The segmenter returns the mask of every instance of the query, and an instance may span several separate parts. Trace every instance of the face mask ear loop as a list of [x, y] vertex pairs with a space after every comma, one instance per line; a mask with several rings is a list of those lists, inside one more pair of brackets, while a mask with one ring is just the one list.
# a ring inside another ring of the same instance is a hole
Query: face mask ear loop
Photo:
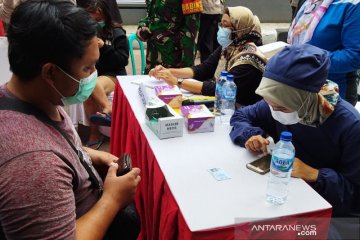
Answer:
[[57, 89], [54, 85], [53, 83], [52, 86], [53, 88], [63, 99], [64, 97], [65, 96], [61, 94], [59, 90], [57, 90]]
[[[53, 81], [49, 82], [49, 83], [54, 90], [63, 98], [64, 98], [64, 95], [62, 94], [61, 93], [55, 86], [54, 81]], [[57, 68], [61, 70], [64, 74], [66, 74], [62, 69], [55, 64], [54, 64]]]
[[69, 77], [73, 80], [79, 83], [81, 82], [75, 78], [63, 70], [63, 69], [56, 65], [58, 69], [60, 69], [65, 75]]

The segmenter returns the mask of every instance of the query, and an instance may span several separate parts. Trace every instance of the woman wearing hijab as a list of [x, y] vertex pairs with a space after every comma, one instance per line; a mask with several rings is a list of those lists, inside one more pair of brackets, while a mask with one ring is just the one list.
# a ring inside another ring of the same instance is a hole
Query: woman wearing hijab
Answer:
[[[149, 72], [149, 75], [164, 80], [169, 84], [177, 85], [186, 90], [203, 95], [214, 96], [215, 94], [216, 81], [219, 77], [222, 70], [226, 70], [230, 74], [234, 75], [234, 81], [237, 86], [237, 94], [236, 99], [237, 105], [248, 105], [256, 102], [262, 98], [255, 94], [255, 90], [259, 84], [263, 73], [266, 62], [266, 58], [258, 51], [257, 46], [262, 45], [262, 40], [259, 20], [248, 8], [240, 7], [227, 7], [222, 17], [217, 36], [218, 41], [221, 46], [205, 61], [201, 64], [193, 67], [176, 69], [172, 68], [167, 69], [162, 66], [157, 66]], [[192, 78], [199, 81], [188, 80], [183, 78]]]
[[292, 172], [292, 176], [304, 179], [323, 197], [333, 206], [333, 217], [357, 218], [357, 225], [346, 224], [340, 228], [345, 229], [345, 233], [359, 228], [358, 220], [360, 216], [360, 153], [359, 149], [360, 143], [360, 115], [353, 106], [338, 96], [336, 83], [327, 80], [328, 71], [330, 67], [330, 62], [327, 51], [308, 44], [288, 46], [270, 59], [267, 65], [260, 84], [255, 92], [265, 99], [253, 105], [238, 109], [234, 114], [231, 120], [232, 129], [230, 136], [234, 143], [255, 152], [262, 152], [266, 155], [266, 146], [270, 143], [265, 137], [270, 136], [278, 142], [281, 131], [290, 131], [293, 135], [293, 143], [295, 147], [295, 158]]
[[360, 68], [360, 37], [356, 37], [360, 35], [360, 2], [357, 0], [308, 0], [303, 3], [299, 1], [299, 9], [290, 27], [288, 37], [288, 43], [293, 44], [298, 44], [307, 43], [324, 49], [330, 52], [330, 56], [331, 64], [328, 78], [339, 85], [340, 96], [355, 106], [357, 102], [357, 87], [355, 71]]

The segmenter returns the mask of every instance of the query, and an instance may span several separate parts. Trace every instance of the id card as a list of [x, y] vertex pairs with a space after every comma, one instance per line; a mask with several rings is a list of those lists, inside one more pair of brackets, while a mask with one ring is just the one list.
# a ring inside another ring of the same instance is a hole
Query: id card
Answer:
[[207, 170], [217, 181], [221, 181], [231, 179], [231, 177], [227, 174], [226, 174], [224, 170], [220, 168], [212, 168]]

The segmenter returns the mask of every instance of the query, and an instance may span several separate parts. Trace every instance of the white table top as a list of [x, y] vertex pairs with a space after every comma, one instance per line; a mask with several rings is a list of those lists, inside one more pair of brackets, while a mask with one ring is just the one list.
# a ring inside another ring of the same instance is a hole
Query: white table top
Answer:
[[[145, 76], [125, 76], [119, 78], [119, 82], [146, 137], [153, 151], [173, 195], [191, 231], [198, 231], [229, 226], [239, 223], [249, 222], [262, 219], [293, 215], [327, 209], [332, 207], [323, 198], [301, 179], [292, 178], [289, 185], [290, 192], [286, 203], [280, 206], [271, 205], [265, 201], [265, 196], [268, 174], [261, 175], [247, 169], [245, 164], [257, 158], [245, 149], [235, 145], [231, 141], [229, 136], [230, 126], [221, 125], [219, 119], [216, 119], [215, 132], [189, 134], [185, 128], [183, 137], [160, 140], [156, 136], [145, 123], [144, 108], [139, 98], [137, 85], [130, 83], [130, 81]], [[216, 167], [223, 169], [232, 179], [218, 182], [209, 174], [207, 170]]]

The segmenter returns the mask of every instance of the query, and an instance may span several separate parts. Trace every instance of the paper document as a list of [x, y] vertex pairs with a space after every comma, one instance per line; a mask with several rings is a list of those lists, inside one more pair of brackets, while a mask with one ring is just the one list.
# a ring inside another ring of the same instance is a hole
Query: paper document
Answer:
[[141, 85], [139, 84], [143, 83], [143, 85], [150, 88], [154, 88], [156, 86], [162, 85], [166, 84], [166, 82], [162, 80], [158, 80], [152, 77], [150, 77], [147, 75], [139, 75], [139, 77], [134, 80], [131, 81], [132, 84]]

